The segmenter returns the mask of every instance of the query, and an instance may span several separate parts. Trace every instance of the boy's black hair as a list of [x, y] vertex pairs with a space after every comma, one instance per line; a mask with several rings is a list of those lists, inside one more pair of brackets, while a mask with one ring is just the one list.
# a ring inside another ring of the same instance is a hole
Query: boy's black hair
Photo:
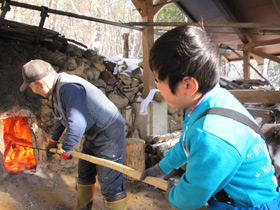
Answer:
[[168, 78], [169, 82], [169, 87], [174, 95], [178, 84], [185, 76], [193, 77], [198, 81], [199, 87], [198, 92], [205, 93], [213, 88], [219, 82], [219, 71], [221, 64], [221, 57], [219, 53], [217, 45], [213, 40], [205, 31], [202, 27], [190, 26], [179, 26], [167, 32], [156, 40], [150, 51], [149, 58], [149, 64], [152, 71], [158, 74], [158, 80], [163, 81]]

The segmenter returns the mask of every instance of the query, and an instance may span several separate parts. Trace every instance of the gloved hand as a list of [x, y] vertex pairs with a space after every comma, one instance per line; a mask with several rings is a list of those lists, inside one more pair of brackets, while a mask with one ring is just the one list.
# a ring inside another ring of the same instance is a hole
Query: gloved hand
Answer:
[[66, 160], [68, 160], [72, 159], [73, 155], [72, 157], [71, 152], [72, 151], [66, 152], [63, 150], [62, 149], [61, 156], [62, 158]]
[[155, 177], [162, 178], [167, 174], [165, 173], [161, 170], [161, 169], [159, 165], [159, 163], [156, 164], [156, 165], [152, 167], [145, 170], [144, 171], [141, 176], [140, 179], [140, 180], [144, 180], [147, 176], [151, 176]]
[[48, 157], [49, 157], [55, 154], [55, 153], [49, 151], [50, 149], [55, 148], [57, 149], [58, 148], [57, 145], [59, 143], [53, 140], [50, 140], [48, 143], [46, 150], [47, 156]]

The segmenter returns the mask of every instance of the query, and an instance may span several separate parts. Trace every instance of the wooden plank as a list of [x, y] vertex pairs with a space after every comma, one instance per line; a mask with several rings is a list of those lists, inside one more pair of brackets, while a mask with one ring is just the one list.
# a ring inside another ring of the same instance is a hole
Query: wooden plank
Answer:
[[280, 103], [280, 91], [276, 91], [269, 93], [264, 92], [266, 91], [256, 90], [230, 90], [231, 93], [242, 103], [256, 103], [269, 104], [273, 104]]

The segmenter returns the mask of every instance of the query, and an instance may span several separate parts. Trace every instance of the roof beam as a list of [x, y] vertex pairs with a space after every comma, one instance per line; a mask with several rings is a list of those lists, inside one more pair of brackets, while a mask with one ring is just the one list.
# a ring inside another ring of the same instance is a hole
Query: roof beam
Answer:
[[263, 41], [253, 42], [246, 44], [241, 44], [237, 46], [237, 49], [249, 50], [256, 47], [269, 45], [280, 44], [280, 37], [279, 39], [267, 40]]

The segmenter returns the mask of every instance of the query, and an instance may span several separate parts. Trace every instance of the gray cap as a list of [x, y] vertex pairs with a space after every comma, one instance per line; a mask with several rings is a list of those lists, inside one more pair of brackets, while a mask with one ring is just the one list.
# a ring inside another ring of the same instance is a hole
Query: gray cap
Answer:
[[54, 70], [50, 64], [42, 60], [36, 59], [37, 60], [32, 60], [25, 64], [22, 68], [22, 76], [24, 81], [20, 88], [20, 91], [24, 91], [28, 86], [31, 83], [37, 80], [39, 80], [43, 78], [49, 74]]

